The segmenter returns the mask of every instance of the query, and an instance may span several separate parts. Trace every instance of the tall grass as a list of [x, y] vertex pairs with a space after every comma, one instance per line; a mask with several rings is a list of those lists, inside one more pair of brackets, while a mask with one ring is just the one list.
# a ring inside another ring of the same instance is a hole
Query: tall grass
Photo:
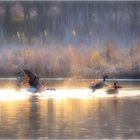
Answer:
[[0, 76], [2, 77], [16, 76], [16, 72], [17, 72], [21, 69], [29, 69], [39, 74], [43, 77], [63, 77], [86, 78], [91, 78], [100, 77], [105, 74], [109, 74], [111, 76], [117, 76], [128, 77], [140, 74], [140, 56], [139, 58], [140, 50], [140, 44], [135, 44], [130, 48], [117, 46], [110, 42], [103, 45], [102, 47], [100, 46], [87, 47], [87, 46], [74, 47], [70, 45], [63, 47], [59, 46], [55, 47], [51, 47], [44, 45], [33, 45], [35, 46], [23, 45], [18, 47], [6, 46], [0, 49]]

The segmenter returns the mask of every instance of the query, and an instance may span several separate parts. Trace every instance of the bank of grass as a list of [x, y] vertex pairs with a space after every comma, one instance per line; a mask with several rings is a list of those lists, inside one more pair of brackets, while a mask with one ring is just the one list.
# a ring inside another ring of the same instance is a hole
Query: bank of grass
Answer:
[[29, 69], [41, 75], [41, 77], [62, 77], [85, 78], [97, 78], [103, 75], [108, 74], [112, 77], [133, 78], [140, 78], [139, 74], [140, 72], [140, 56], [139, 58], [140, 50], [140, 44], [136, 44], [129, 48], [124, 48], [115, 45], [110, 42], [101, 47], [100, 46], [86, 47], [87, 46], [75, 47], [69, 45], [65, 47], [59, 46], [55, 47], [51, 47], [44, 45], [35, 45], [33, 46], [25, 45], [14, 47], [11, 45], [1, 48], [0, 55], [0, 77], [7, 77], [16, 76], [16, 72], [17, 72], [21, 69]]

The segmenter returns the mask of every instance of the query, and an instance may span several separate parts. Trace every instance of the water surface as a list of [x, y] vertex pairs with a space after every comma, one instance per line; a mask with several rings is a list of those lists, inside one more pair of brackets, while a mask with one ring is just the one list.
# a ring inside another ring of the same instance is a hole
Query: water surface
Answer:
[[[17, 99], [9, 100], [0, 100], [0, 138], [21, 138], [51, 138], [56, 139], [68, 138], [72, 139], [81, 138], [87, 138], [91, 139], [96, 138], [102, 139], [101, 138], [119, 139], [118, 138], [124, 139], [124, 138], [128, 139], [140, 138], [140, 112], [139, 108], [140, 104], [140, 91], [139, 87], [140, 83], [126, 82], [122, 84], [126, 86], [118, 92], [120, 93], [115, 97], [111, 95], [106, 95], [105, 90], [99, 90], [94, 94], [89, 94], [89, 90], [84, 88], [84, 90], [79, 88], [77, 89], [59, 89], [48, 94], [54, 94], [47, 99], [47, 93], [39, 97], [38, 95], [30, 96], [22, 100]], [[56, 95], [60, 95], [62, 92], [66, 94], [70, 94], [72, 96], [64, 96], [58, 99]], [[0, 94], [7, 90], [3, 89]], [[82, 95], [88, 95], [81, 98]], [[78, 94], [77, 96], [73, 96], [74, 94]], [[12, 94], [14, 97], [14, 91]], [[43, 97], [46, 96], [46, 98]]]

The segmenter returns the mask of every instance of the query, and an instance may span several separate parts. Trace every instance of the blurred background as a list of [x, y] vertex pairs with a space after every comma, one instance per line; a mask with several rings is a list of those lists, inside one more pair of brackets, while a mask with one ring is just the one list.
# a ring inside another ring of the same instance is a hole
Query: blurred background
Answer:
[[44, 77], [56, 77], [54, 78], [63, 77], [90, 78], [98, 78], [105, 74], [108, 74], [113, 77], [130, 78], [140, 78], [140, 60], [139, 56], [140, 52], [140, 40], [139, 42], [140, 34], [140, 1], [1, 1], [0, 4], [0, 77], [8, 77], [15, 76], [15, 73], [21, 69], [26, 68], [30, 69]]

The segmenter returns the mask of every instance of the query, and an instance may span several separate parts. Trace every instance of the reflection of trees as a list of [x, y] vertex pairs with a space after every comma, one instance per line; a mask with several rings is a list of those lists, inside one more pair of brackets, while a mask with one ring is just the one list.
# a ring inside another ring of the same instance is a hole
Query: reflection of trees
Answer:
[[[102, 138], [105, 136], [106, 138], [110, 136], [110, 138], [111, 138], [121, 132], [118, 130], [116, 133], [116, 126], [118, 123], [118, 116], [121, 115], [121, 109], [119, 105], [118, 107], [118, 103], [114, 102], [114, 100], [102, 99], [62, 99], [57, 101], [53, 100], [45, 101], [41, 101], [41, 106], [42, 112], [41, 110], [41, 115], [44, 119], [42, 120], [41, 125], [45, 127], [44, 133], [43, 133], [45, 137], [52, 138], [61, 138], [59, 139], [66, 138], [96, 138]], [[46, 131], [47, 129], [47, 133], [45, 133]]]
[[[20, 138], [27, 138], [29, 130], [28, 127], [28, 122], [27, 118], [29, 111], [28, 113], [29, 105], [26, 101], [7, 101], [5, 102], [1, 102], [0, 105], [0, 137], [13, 139]], [[26, 105], [26, 109], [25, 107]]]
[[55, 125], [55, 117], [54, 106], [54, 102], [51, 98], [49, 101], [48, 99], [47, 113], [46, 111], [47, 115], [47, 137], [52, 138], [52, 137], [54, 133], [53, 134], [55, 127], [56, 123]]
[[0, 137], [9, 138], [38, 138], [42, 137], [55, 138], [63, 139], [61, 138], [83, 138], [87, 139], [106, 138], [112, 139], [117, 137], [122, 138], [128, 138], [133, 137], [137, 138], [139, 135], [139, 110], [138, 112], [139, 106], [139, 100], [134, 99], [120, 99], [114, 100], [111, 98], [102, 98], [91, 97], [88, 99], [62, 99], [58, 100], [52, 99], [44, 100], [40, 100], [38, 105], [38, 97], [32, 96], [29, 102], [0, 102]]
[[39, 138], [40, 122], [39, 108], [38, 103], [38, 99], [34, 96], [32, 96], [29, 102], [27, 101], [16, 101], [6, 102], [0, 103], [0, 137], [3, 136], [3, 138], [11, 138], [15, 139], [33, 138]]
[[38, 98], [36, 96], [32, 96], [30, 100], [30, 105], [29, 120], [29, 132], [28, 132], [31, 138], [38, 138], [39, 136], [40, 121], [39, 112], [40, 114], [38, 104]]
[[[93, 103], [89, 101], [91, 100], [85, 99], [81, 100], [73, 99], [63, 99], [59, 101], [60, 100], [51, 100], [45, 101], [41, 101], [41, 115], [43, 119], [42, 118], [41, 124], [44, 129], [44, 133], [42, 134], [46, 137], [51, 138], [67, 138], [68, 136], [71, 138], [75, 138], [79, 136], [80, 139], [79, 131], [80, 133], [80, 130], [79, 129], [84, 127], [83, 125], [88, 118], [88, 115], [94, 117], [90, 114], [93, 113], [94, 116], [94, 114], [91, 110], [90, 112], [90, 107], [92, 104]], [[47, 132], [45, 131], [46, 129], [47, 131]], [[95, 104], [97, 103], [96, 101]]]

